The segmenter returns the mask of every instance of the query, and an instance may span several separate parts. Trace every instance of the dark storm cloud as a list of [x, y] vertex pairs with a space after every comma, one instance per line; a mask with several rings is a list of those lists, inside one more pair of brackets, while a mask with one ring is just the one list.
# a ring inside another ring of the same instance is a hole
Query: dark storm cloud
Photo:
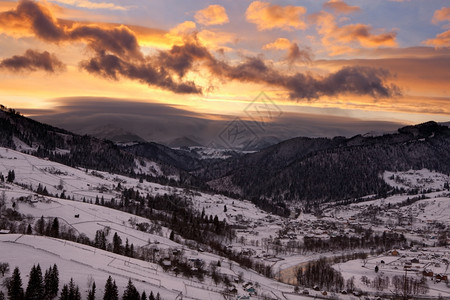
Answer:
[[[9, 22], [19, 27], [28, 25], [38, 38], [54, 43], [65, 42], [84, 41], [93, 52], [93, 56], [81, 62], [80, 67], [90, 73], [117, 80], [122, 77], [139, 81], [146, 84], [179, 93], [202, 93], [202, 88], [191, 81], [182, 81], [188, 71], [195, 71], [200, 67], [206, 67], [215, 78], [264, 84], [288, 90], [291, 99], [295, 100], [306, 99], [316, 99], [322, 96], [333, 96], [345, 93], [360, 95], [369, 95], [373, 97], [391, 97], [399, 94], [399, 89], [395, 86], [386, 84], [390, 75], [387, 71], [366, 67], [344, 67], [340, 70], [327, 76], [315, 76], [309, 73], [298, 73], [291, 75], [286, 75], [276, 70], [272, 65], [268, 65], [261, 57], [247, 57], [242, 63], [235, 65], [215, 58], [211, 52], [198, 41], [195, 35], [186, 37], [186, 42], [182, 45], [176, 45], [165, 51], [160, 51], [155, 55], [145, 57], [141, 51], [135, 33], [125, 26], [121, 26], [114, 28], [102, 28], [96, 25], [86, 25], [74, 23], [69, 26], [55, 21], [47, 8], [35, 2], [28, 0], [21, 0], [15, 10], [0, 13], [0, 25], [8, 26]], [[310, 59], [309, 53], [303, 51], [294, 43], [288, 54], [288, 59], [292, 62], [299, 59]]]
[[204, 47], [200, 46], [196, 43], [189, 42], [181, 46], [174, 45], [170, 50], [166, 51], [161, 51], [158, 56], [157, 59], [159, 65], [164, 66], [170, 69], [179, 75], [181, 79], [188, 71], [192, 69], [195, 62], [199, 60], [205, 60], [214, 61], [212, 54]]
[[57, 25], [53, 19], [50, 11], [44, 7], [39, 5], [35, 2], [31, 1], [20, 1], [15, 10], [8, 11], [0, 13], [0, 22], [5, 27], [8, 23], [16, 26], [14, 27], [19, 27], [28, 25], [35, 34], [40, 38], [46, 41], [54, 42], [58, 42], [65, 38], [65, 31]]
[[[0, 13], [0, 19], [9, 20], [8, 22], [28, 24], [37, 37], [53, 43], [76, 41], [85, 41], [90, 49], [94, 52], [95, 56], [80, 63], [81, 67], [91, 73], [113, 79], [119, 79], [118, 75], [177, 93], [201, 93], [201, 89], [192, 82], [176, 82], [161, 64], [152, 65], [149, 58], [145, 58], [140, 49], [135, 34], [125, 26], [120, 26], [116, 28], [102, 28], [98, 26], [74, 24], [67, 26], [61, 25], [54, 20], [50, 12], [43, 6], [35, 2], [27, 0], [21, 0], [15, 10], [7, 12]], [[168, 67], [173, 69], [180, 68], [182, 64], [186, 62], [186, 57], [179, 57], [170, 61], [164, 61], [162, 57], [159, 61], [169, 63]], [[174, 47], [171, 54], [172, 59], [176, 57], [176, 48]]]
[[142, 58], [137, 39], [133, 32], [125, 26], [120, 26], [116, 28], [104, 28], [94, 25], [84, 25], [75, 23], [67, 25], [54, 19], [50, 11], [45, 7], [36, 2], [27, 0], [21, 0], [18, 4], [15, 10], [8, 11], [0, 13], [0, 21], [4, 27], [8, 23], [15, 27], [20, 27], [29, 26], [32, 32], [39, 38], [45, 41], [57, 43], [65, 41], [77, 41], [82, 40], [87, 42], [89, 47], [95, 51], [108, 51], [122, 57]]
[[[333, 96], [344, 93], [350, 93], [360, 95], [369, 95], [373, 97], [392, 97], [400, 94], [399, 88], [393, 85], [389, 85], [385, 82], [391, 75], [387, 70], [365, 67], [344, 67], [340, 70], [323, 77], [315, 76], [308, 74], [298, 73], [291, 75], [284, 75], [269, 65], [260, 57], [247, 57], [244, 62], [237, 65], [233, 65], [215, 58], [204, 46], [195, 40], [187, 42], [181, 46], [175, 46], [170, 50], [159, 53], [158, 64], [170, 68], [182, 77], [188, 70], [192, 69], [196, 61], [204, 63], [211, 73], [217, 77], [226, 79], [267, 84], [273, 86], [277, 86], [286, 89], [289, 93], [291, 99], [316, 99], [322, 96]], [[297, 47], [292, 55], [297, 57], [304, 56]]]
[[9, 58], [4, 59], [0, 61], [0, 69], [6, 69], [10, 71], [32, 71], [43, 70], [51, 73], [64, 70], [65, 66], [55, 55], [45, 51], [41, 53], [30, 49], [25, 52], [25, 55], [16, 55]]
[[122, 59], [114, 55], [101, 53], [97, 56], [88, 60], [81, 62], [80, 66], [87, 71], [91, 73], [117, 80], [119, 75], [130, 79], [137, 80], [143, 83], [160, 87], [178, 93], [201, 93], [201, 88], [197, 87], [194, 82], [189, 81], [185, 82], [175, 82], [170, 74], [162, 67], [156, 68], [146, 61], [134, 62], [130, 62]]
[[142, 59], [143, 57], [138, 44], [137, 38], [131, 30], [124, 26], [111, 29], [104, 29], [94, 26], [79, 26], [68, 32], [68, 36], [70, 39], [81, 40], [87, 40], [90, 48], [97, 52], [101, 52], [108, 51], [121, 57], [131, 59]]

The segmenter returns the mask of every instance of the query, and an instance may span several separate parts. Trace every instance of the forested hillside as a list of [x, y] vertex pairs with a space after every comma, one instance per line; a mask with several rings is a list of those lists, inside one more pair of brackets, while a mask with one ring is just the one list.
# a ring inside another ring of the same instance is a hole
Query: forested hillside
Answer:
[[206, 180], [217, 189], [238, 191], [240, 195], [252, 199], [257, 202], [264, 198], [275, 200], [304, 201], [327, 201], [359, 197], [372, 194], [384, 195], [391, 189], [380, 176], [386, 170], [392, 171], [427, 168], [445, 173], [450, 173], [450, 128], [432, 122], [401, 128], [397, 133], [373, 137], [356, 136], [348, 139], [341, 137], [331, 139], [321, 138], [316, 139], [298, 138], [286, 141], [256, 153], [212, 165], [195, 173]]

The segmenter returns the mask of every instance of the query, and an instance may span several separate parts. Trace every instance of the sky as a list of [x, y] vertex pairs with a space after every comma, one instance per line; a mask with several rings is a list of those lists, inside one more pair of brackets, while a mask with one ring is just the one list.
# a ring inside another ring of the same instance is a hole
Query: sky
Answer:
[[166, 141], [179, 136], [190, 136], [205, 144], [235, 120], [246, 122], [252, 132], [281, 139], [302, 135], [311, 136], [353, 135], [359, 132], [392, 130], [403, 124], [413, 124], [432, 120], [443, 122], [450, 121], [450, 4], [443, 0], [363, 0], [233, 1], [164, 0], [102, 1], [84, 0], [8, 1], [0, 0], [0, 103], [39, 120], [80, 132], [89, 132], [105, 126], [113, 125], [156, 141]]

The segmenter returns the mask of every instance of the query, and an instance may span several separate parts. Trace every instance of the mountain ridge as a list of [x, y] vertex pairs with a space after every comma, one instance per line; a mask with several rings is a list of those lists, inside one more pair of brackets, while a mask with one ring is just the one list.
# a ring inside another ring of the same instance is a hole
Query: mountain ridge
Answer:
[[381, 196], [389, 192], [390, 188], [379, 176], [383, 171], [429, 168], [446, 173], [450, 172], [450, 128], [432, 121], [416, 125], [399, 128], [397, 133], [373, 137], [366, 137], [359, 135], [349, 138], [339, 137], [331, 138], [296, 138], [279, 143], [256, 153], [248, 154], [233, 161], [220, 162], [207, 168], [196, 171], [196, 175], [206, 180], [216, 188], [224, 187], [223, 191], [231, 190], [239, 191], [238, 196], [249, 198], [256, 202], [268, 199], [275, 201], [306, 201], [317, 202], [360, 197], [369, 194], [377, 194]]
[[348, 138], [338, 136], [333, 138], [321, 138], [299, 137], [287, 140], [252, 153], [240, 154], [226, 158], [203, 159], [198, 151], [178, 150], [153, 142], [144, 142], [120, 145], [107, 140], [102, 140], [85, 135], [81, 136], [62, 129], [43, 124], [20, 115], [15, 110], [2, 107], [0, 114], [0, 145], [14, 149], [18, 147], [24, 152], [29, 152], [71, 166], [146, 177], [150, 180], [156, 180], [160, 177], [170, 178], [198, 189], [207, 189], [241, 198], [247, 198], [263, 206], [286, 201], [314, 203], [362, 197], [371, 194], [375, 194], [381, 197], [391, 192], [391, 188], [379, 177], [385, 171], [390, 171], [427, 168], [450, 174], [450, 128], [432, 121], [400, 128], [395, 132], [376, 136], [358, 135]]

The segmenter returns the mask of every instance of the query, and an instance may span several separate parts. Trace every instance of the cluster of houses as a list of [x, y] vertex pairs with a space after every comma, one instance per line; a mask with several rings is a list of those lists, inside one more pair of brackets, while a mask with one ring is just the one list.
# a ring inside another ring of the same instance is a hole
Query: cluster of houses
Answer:
[[426, 248], [414, 248], [407, 251], [400, 251], [395, 249], [385, 254], [391, 256], [398, 257], [398, 259], [394, 260], [389, 263], [385, 264], [383, 259], [380, 263], [386, 268], [390, 268], [401, 271], [409, 272], [413, 272], [428, 278], [432, 280], [436, 283], [443, 282], [448, 282], [448, 277], [449, 259], [450, 251], [442, 250], [436, 250], [428, 252]]

